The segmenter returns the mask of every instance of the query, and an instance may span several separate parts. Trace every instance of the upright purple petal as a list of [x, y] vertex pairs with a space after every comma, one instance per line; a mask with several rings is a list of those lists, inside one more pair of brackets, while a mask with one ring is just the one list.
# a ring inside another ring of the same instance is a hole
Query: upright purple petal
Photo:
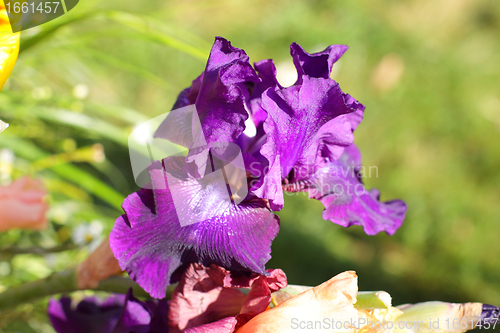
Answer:
[[276, 76], [276, 68], [272, 59], [266, 59], [253, 64], [260, 80], [260, 82], [254, 84], [251, 94], [250, 105], [250, 110], [252, 118], [257, 129], [261, 123], [262, 124], [267, 117], [267, 112], [263, 109], [262, 104], [262, 95], [264, 91], [270, 88], [276, 88], [274, 87], [283, 88], [278, 82]]
[[234, 142], [243, 131], [245, 127], [244, 122], [248, 118], [248, 114], [244, 106], [246, 92], [244, 88], [244, 82], [258, 82], [259, 80], [254, 70], [249, 62], [249, 58], [243, 50], [232, 47], [230, 42], [222, 38], [218, 37], [215, 42], [206, 67], [198, 96], [195, 104], [199, 114], [205, 136], [208, 143], [213, 142]]
[[326, 79], [329, 78], [334, 63], [339, 60], [342, 55], [348, 50], [348, 46], [344, 45], [331, 45], [321, 52], [310, 54], [304, 51], [300, 45], [293, 43], [290, 47], [290, 51], [298, 74], [298, 78], [295, 85], [301, 85], [303, 80], [302, 76], [305, 75], [312, 78], [322, 78]]
[[293, 86], [282, 89], [267, 89], [262, 98], [262, 105], [269, 115], [263, 125], [267, 136], [267, 141], [262, 147], [260, 152], [269, 162], [269, 170], [262, 180], [262, 186], [254, 192], [261, 197], [270, 199], [278, 207], [283, 205], [282, 180], [288, 176], [293, 168], [295, 173], [311, 174], [310, 167], [322, 162], [326, 158], [333, 160], [339, 158], [344, 148], [352, 143], [354, 138], [352, 133], [358, 122], [349, 114], [362, 112], [363, 107], [341, 91], [339, 86], [334, 80], [319, 78], [310, 78], [305, 75], [301, 86]]
[[[258, 82], [259, 78], [250, 64], [248, 56], [243, 50], [233, 47], [230, 42], [221, 37], [217, 37], [212, 48], [205, 70], [200, 77], [193, 81], [193, 85], [180, 94], [174, 108], [195, 104], [207, 143], [218, 142], [234, 142], [245, 129], [244, 121], [249, 117], [244, 105], [249, 96], [245, 83]], [[179, 134], [172, 128], [171, 123], [178, 125], [182, 128], [190, 126], [183, 126], [182, 119], [174, 119], [168, 116], [156, 132], [155, 137], [164, 138], [176, 142]], [[183, 145], [188, 148], [189, 141]]]
[[277, 80], [276, 75], [276, 68], [272, 59], [265, 59], [267, 60], [262, 60], [258, 62], [254, 63], [254, 66], [259, 78], [260, 78], [260, 82], [255, 83], [254, 87], [252, 91], [252, 97], [256, 97], [260, 96], [269, 88], [273, 88], [275, 87], [282, 88], [282, 87]]
[[[258, 198], [249, 198], [236, 206], [223, 198], [227, 193], [207, 182], [184, 175], [185, 179], [176, 186], [175, 193], [171, 192], [163, 167], [159, 167], [158, 163], [150, 169], [150, 176], [154, 190], [143, 189], [130, 195], [123, 204], [125, 215], [118, 218], [110, 236], [110, 245], [122, 269], [126, 270], [135, 281], [155, 298], [164, 298], [167, 285], [177, 281], [189, 263], [199, 262], [207, 266], [213, 263], [228, 269], [254, 272], [265, 274], [265, 263], [270, 259], [271, 243], [279, 231], [279, 219], [268, 209], [266, 201]], [[195, 213], [200, 218], [192, 223], [180, 223], [179, 216], [187, 216]], [[175, 207], [173, 195], [180, 195], [186, 199], [182, 207]], [[164, 159], [164, 165], [168, 164]]]

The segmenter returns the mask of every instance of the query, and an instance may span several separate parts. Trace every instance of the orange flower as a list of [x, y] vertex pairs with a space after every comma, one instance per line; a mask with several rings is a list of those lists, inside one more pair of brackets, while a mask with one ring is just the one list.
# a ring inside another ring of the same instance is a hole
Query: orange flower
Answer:
[[318, 333], [335, 332], [354, 332], [356, 327], [349, 327], [358, 320], [358, 312], [354, 307], [358, 290], [357, 283], [357, 274], [353, 271], [348, 271], [338, 275], [318, 286], [307, 290], [277, 306], [256, 316], [238, 330], [237, 333], [279, 333], [314, 332]]
[[46, 213], [48, 206], [44, 199], [47, 194], [47, 192], [40, 180], [34, 180], [28, 177], [23, 177], [13, 182], [9, 185], [4, 187], [0, 187], [0, 232], [15, 228], [30, 229], [39, 230], [45, 228], [47, 224]]

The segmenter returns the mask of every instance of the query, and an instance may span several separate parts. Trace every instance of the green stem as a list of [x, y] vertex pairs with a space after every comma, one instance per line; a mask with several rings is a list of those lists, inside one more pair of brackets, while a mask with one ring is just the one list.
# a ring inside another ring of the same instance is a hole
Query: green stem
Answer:
[[0, 254], [8, 254], [12, 255], [23, 254], [27, 254], [44, 255], [50, 253], [54, 253], [66, 251], [71, 250], [78, 249], [78, 246], [74, 244], [69, 244], [67, 245], [62, 245], [49, 248], [36, 247], [30, 248], [20, 248], [14, 246], [0, 249]]
[[[75, 268], [60, 272], [56, 272], [46, 278], [16, 286], [8, 289], [0, 294], [0, 310], [12, 309], [21, 304], [32, 302], [38, 299], [57, 294], [78, 291]], [[131, 287], [135, 297], [150, 297], [142, 288], [129, 278], [115, 276], [101, 281], [98, 287], [91, 290], [94, 290], [125, 294]], [[173, 291], [176, 285], [170, 285], [167, 290], [166, 297], [170, 298]]]
[[[63, 271], [54, 273], [46, 278], [16, 286], [9, 289], [0, 294], [0, 310], [12, 309], [21, 304], [31, 302], [49, 296], [62, 293], [68, 293], [80, 290], [77, 286], [76, 271], [74, 268]], [[142, 288], [129, 278], [124, 277], [114, 276], [100, 282], [96, 288], [90, 290], [102, 291], [125, 294], [131, 287], [135, 296], [148, 298], [150, 297]], [[391, 296], [386, 292], [380, 290], [375, 292], [358, 292], [355, 308], [360, 310], [379, 309], [387, 308], [391, 306]], [[294, 295], [307, 288], [299, 286], [290, 286], [280, 291], [290, 293]], [[172, 285], [167, 288], [166, 298], [170, 299], [176, 285]], [[297, 291], [292, 293], [294, 287]]]
[[11, 288], [0, 294], [0, 310], [7, 309], [12, 309], [18, 305], [25, 303], [31, 302], [37, 299], [50, 295], [77, 290], [76, 285], [76, 277], [74, 269], [69, 269], [64, 271], [55, 273], [46, 278]]
[[[134, 297], [139, 297], [150, 298], [152, 297], [137, 284], [129, 278], [114, 276], [116, 277], [111, 277], [100, 282], [99, 286], [92, 290], [104, 291], [108, 292], [125, 294], [132, 287]], [[178, 284], [174, 284], [167, 287], [166, 296], [167, 299], [170, 299], [175, 288]]]

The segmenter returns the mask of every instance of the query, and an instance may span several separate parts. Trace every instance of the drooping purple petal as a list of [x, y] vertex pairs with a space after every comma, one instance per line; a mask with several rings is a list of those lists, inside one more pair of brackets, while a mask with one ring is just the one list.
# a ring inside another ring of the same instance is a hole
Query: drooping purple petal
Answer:
[[[204, 179], [197, 179], [184, 175], [177, 174], [179, 182], [171, 189], [172, 183], [166, 179], [165, 169], [157, 163], [149, 171], [153, 190], [144, 189], [130, 195], [122, 205], [126, 213], [117, 220], [110, 236], [110, 245], [122, 269], [126, 270], [135, 281], [155, 298], [164, 298], [167, 285], [177, 281], [189, 263], [200, 262], [207, 266], [213, 263], [228, 269], [254, 272], [265, 274], [264, 264], [270, 259], [270, 246], [279, 229], [279, 219], [268, 209], [266, 201], [256, 198], [249, 198], [237, 205], [225, 199], [228, 190]], [[173, 174], [181, 169], [172, 171], [179, 160], [170, 159], [163, 162]], [[185, 198], [185, 204], [176, 206], [174, 197]], [[178, 217], [194, 216], [195, 220], [188, 223]]]
[[261, 187], [255, 192], [258, 196], [272, 200], [272, 204], [280, 207], [284, 203], [281, 185], [282, 181], [294, 169], [295, 173], [305, 173], [305, 177], [311, 173], [310, 168], [321, 162], [326, 158], [333, 160], [340, 157], [344, 148], [352, 143], [354, 138], [352, 133], [359, 120], [364, 107], [342, 92], [338, 84], [334, 80], [319, 78], [311, 78], [304, 76], [302, 85], [279, 89], [267, 89], [262, 98], [262, 104], [268, 115], [264, 123], [264, 129], [267, 135], [267, 141], [262, 147], [260, 152], [269, 162], [269, 171], [263, 178]]
[[348, 46], [344, 45], [331, 45], [321, 52], [310, 54], [304, 51], [300, 45], [294, 43], [290, 46], [290, 50], [294, 64], [297, 70], [298, 76], [297, 82], [294, 85], [298, 85], [302, 84], [303, 80], [302, 76], [305, 75], [311, 78], [322, 78], [326, 79], [329, 78], [334, 63], [338, 61], [343, 54], [348, 50]]
[[[361, 182], [360, 168], [360, 154], [355, 145], [350, 145], [339, 160], [326, 162], [307, 180], [302, 182], [310, 197], [320, 200], [325, 207], [323, 218], [345, 227], [353, 225], [361, 225], [367, 235], [374, 235], [383, 230], [391, 236], [400, 227], [405, 217], [407, 207], [403, 201], [399, 200], [384, 202], [379, 202], [379, 192], [375, 189], [368, 191]], [[285, 186], [285, 190], [294, 191], [297, 184], [290, 184]]]

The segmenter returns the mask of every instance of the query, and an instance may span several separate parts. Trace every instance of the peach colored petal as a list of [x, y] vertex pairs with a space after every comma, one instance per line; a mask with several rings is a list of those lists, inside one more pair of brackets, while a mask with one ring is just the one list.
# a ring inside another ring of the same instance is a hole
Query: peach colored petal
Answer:
[[43, 200], [47, 193], [41, 182], [27, 177], [23, 177], [4, 187], [0, 187], [0, 232], [15, 228], [39, 230], [45, 228], [47, 225], [46, 213], [48, 209], [48, 204]]
[[[358, 313], [354, 306], [358, 289], [357, 286], [357, 274], [353, 271], [347, 271], [336, 276], [322, 284], [306, 291], [290, 299], [270, 310], [262, 313], [255, 317], [237, 331], [237, 333], [268, 333], [319, 332], [323, 333], [330, 332], [353, 332], [356, 330], [350, 327], [350, 323], [356, 323], [358, 317]], [[341, 328], [330, 327], [338, 322]]]
[[78, 265], [77, 270], [77, 284], [79, 289], [87, 289], [96, 288], [99, 284], [99, 282], [114, 275], [120, 274], [122, 272], [116, 259], [110, 247], [108, 236], [95, 251], [83, 262]]

